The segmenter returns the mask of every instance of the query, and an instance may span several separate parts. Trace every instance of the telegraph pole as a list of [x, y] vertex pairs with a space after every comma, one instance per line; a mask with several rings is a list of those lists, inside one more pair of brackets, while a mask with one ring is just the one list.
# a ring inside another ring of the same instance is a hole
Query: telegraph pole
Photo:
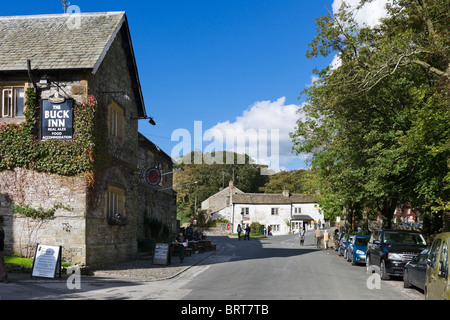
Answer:
[[65, 13], [67, 13], [67, 9], [70, 5], [70, 2], [67, 2], [67, 0], [61, 0], [62, 4], [63, 4], [64, 12]]

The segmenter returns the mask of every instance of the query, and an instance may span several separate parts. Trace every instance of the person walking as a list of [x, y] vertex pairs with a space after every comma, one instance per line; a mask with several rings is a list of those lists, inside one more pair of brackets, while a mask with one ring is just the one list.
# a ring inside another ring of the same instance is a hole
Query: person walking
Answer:
[[244, 241], [247, 237], [247, 240], [251, 240], [249, 238], [250, 233], [250, 229], [251, 230], [249, 226], [247, 225], [245, 229], [245, 232]]
[[304, 246], [305, 232], [304, 228], [301, 228], [299, 232], [300, 244], [302, 246]]
[[3, 218], [4, 217], [0, 216], [0, 281], [7, 283], [8, 281], [8, 275], [6, 271], [5, 263], [4, 262], [4, 243], [5, 233], [2, 227], [3, 223]]
[[323, 238], [324, 240], [324, 248], [327, 249], [328, 249], [329, 242], [330, 238], [327, 229], [326, 231], [325, 229]]
[[238, 238], [239, 242], [241, 239], [241, 235], [242, 229], [240, 224], [238, 224], [237, 228]]
[[320, 230], [320, 225], [318, 225], [316, 229], [314, 237], [315, 237], [316, 241], [316, 247], [319, 248], [321, 247], [321, 242], [322, 234]]

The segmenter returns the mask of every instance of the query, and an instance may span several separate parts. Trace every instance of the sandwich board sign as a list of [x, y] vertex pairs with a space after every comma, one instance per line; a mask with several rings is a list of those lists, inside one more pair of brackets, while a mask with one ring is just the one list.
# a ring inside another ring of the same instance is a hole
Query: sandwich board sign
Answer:
[[32, 277], [36, 277], [55, 278], [58, 274], [61, 279], [61, 260], [62, 246], [51, 246], [47, 245], [37, 244], [34, 257], [32, 269]]
[[153, 264], [160, 264], [165, 265], [169, 263], [170, 263], [169, 250], [169, 244], [167, 243], [156, 243], [155, 246], [153, 260]]

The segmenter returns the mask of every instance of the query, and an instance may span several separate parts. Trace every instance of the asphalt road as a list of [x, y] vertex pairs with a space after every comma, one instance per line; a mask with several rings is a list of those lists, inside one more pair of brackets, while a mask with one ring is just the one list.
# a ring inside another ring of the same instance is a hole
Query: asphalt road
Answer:
[[334, 300], [338, 299], [353, 300], [371, 300], [375, 299], [386, 300], [423, 300], [423, 294], [415, 289], [404, 289], [402, 279], [396, 279], [388, 281], [381, 281], [376, 273], [367, 274], [365, 266], [353, 266], [341, 257], [332, 249], [324, 250], [315, 248], [313, 234], [308, 232], [304, 247], [299, 246], [298, 235], [274, 236], [267, 239], [245, 241], [234, 239], [226, 240], [224, 251], [208, 259], [209, 267], [193, 280], [180, 288], [188, 293], [182, 298], [193, 300], [210, 299], [233, 300]]
[[353, 266], [342, 258], [333, 250], [317, 250], [313, 244], [313, 234], [308, 233], [304, 247], [299, 246], [298, 235], [280, 236], [273, 236], [266, 239], [245, 241], [223, 237], [210, 237], [218, 246], [219, 250], [200, 264], [192, 267], [175, 278], [159, 281], [118, 281], [98, 280], [82, 283], [81, 290], [69, 290], [64, 281], [53, 281], [34, 283], [12, 283], [0, 286], [0, 300], [30, 299], [39, 300], [178, 300], [183, 301], [220, 300], [227, 301], [250, 300], [254, 301], [267, 300], [399, 300], [423, 300], [423, 293], [415, 289], [404, 289], [401, 279], [377, 282], [376, 274], [367, 274], [365, 266]]

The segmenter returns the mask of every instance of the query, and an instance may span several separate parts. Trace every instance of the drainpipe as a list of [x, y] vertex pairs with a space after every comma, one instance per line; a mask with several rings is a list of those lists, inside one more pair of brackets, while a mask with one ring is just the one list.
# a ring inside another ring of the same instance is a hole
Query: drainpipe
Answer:
[[[27, 67], [28, 75], [30, 80], [33, 85], [35, 93], [37, 93], [37, 86], [35, 82], [32, 77], [31, 72], [31, 60], [29, 59], [27, 59]], [[37, 100], [37, 97], [36, 98]]]

